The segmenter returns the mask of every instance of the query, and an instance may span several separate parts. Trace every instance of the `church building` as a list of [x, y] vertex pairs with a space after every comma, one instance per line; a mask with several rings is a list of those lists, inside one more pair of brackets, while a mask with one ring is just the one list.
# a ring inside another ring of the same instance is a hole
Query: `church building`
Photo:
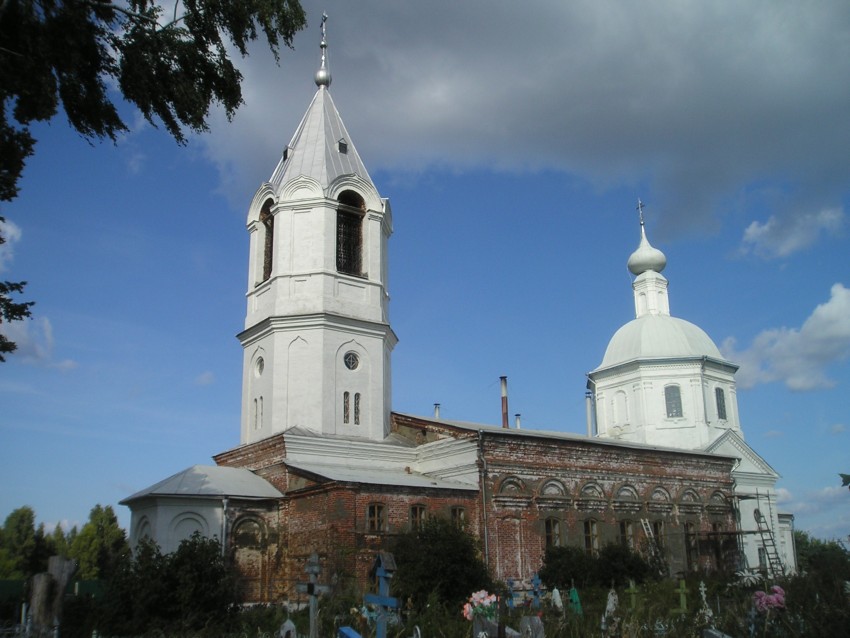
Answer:
[[777, 512], [775, 484], [779, 474], [745, 442], [738, 415], [734, 363], [725, 360], [712, 340], [698, 326], [670, 315], [664, 255], [649, 244], [641, 215], [639, 246], [627, 262], [634, 279], [635, 317], [614, 334], [599, 366], [587, 375], [587, 435], [509, 427], [506, 408], [500, 425], [475, 424], [392, 412], [391, 361], [397, 338], [390, 325], [387, 257], [393, 222], [391, 206], [375, 187], [331, 97], [323, 24], [317, 91], [268, 182], [262, 184], [248, 207], [249, 252], [246, 321], [239, 338], [244, 352], [240, 444], [213, 457], [216, 465], [195, 465], [121, 501], [131, 509], [131, 544], [152, 538], [167, 553], [195, 532], [218, 539], [238, 569], [246, 602], [286, 601], [304, 575], [304, 563], [314, 550], [321, 558], [324, 574], [347, 573], [364, 579], [377, 550], [389, 547], [393, 537], [436, 515], [463, 525], [480, 538], [484, 558], [496, 579], [528, 582], [540, 567], [547, 545], [574, 545], [593, 553], [610, 542], [659, 553], [669, 574], [708, 569], [760, 569], [771, 572], [795, 570], [791, 516]]

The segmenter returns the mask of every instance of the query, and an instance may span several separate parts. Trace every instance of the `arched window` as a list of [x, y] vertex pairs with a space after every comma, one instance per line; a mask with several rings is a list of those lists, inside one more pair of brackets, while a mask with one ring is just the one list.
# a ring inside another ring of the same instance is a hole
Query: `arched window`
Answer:
[[588, 483], [582, 487], [580, 494], [581, 498], [598, 499], [604, 499], [605, 495], [601, 487], [594, 483]]
[[548, 496], [557, 497], [566, 495], [566, 490], [562, 482], [556, 479], [549, 479], [544, 484], [539, 493], [544, 496]]
[[257, 521], [251, 519], [247, 519], [238, 523], [233, 532], [234, 545], [239, 548], [258, 548], [262, 546], [262, 529], [260, 525]]
[[555, 518], [547, 518], [545, 521], [545, 537], [546, 547], [561, 547], [561, 532], [560, 521]]
[[683, 416], [682, 402], [680, 389], [678, 385], [670, 385], [665, 387], [664, 392], [665, 396], [666, 412], [668, 418], [679, 418]]
[[342, 273], [358, 276], [363, 276], [362, 261], [362, 231], [363, 217], [362, 213], [365, 209], [365, 203], [361, 196], [353, 191], [344, 191], [338, 198], [340, 207], [337, 212], [337, 270]]
[[350, 394], [347, 390], [343, 394], [343, 423], [348, 424], [350, 420]]
[[727, 416], [726, 403], [724, 390], [718, 386], [715, 390], [715, 397], [716, 401], [717, 415], [719, 420], [726, 420]]
[[506, 494], [521, 493], [525, 491], [525, 487], [522, 481], [516, 477], [510, 476], [505, 478], [500, 485], [499, 492], [501, 494]]
[[623, 425], [629, 423], [628, 406], [627, 397], [626, 393], [622, 391], [617, 391], [614, 396], [613, 402], [614, 424]]
[[274, 218], [271, 212], [272, 201], [268, 200], [263, 206], [260, 216], [260, 222], [264, 225], [263, 271], [261, 282], [269, 279], [271, 274], [273, 261], [274, 231]]
[[360, 407], [361, 403], [360, 401], [361, 397], [361, 393], [355, 393], [354, 398], [354, 425], [360, 425], [360, 416], [361, 412]]
[[207, 528], [205, 519], [199, 515], [193, 512], [181, 513], [171, 521], [171, 535], [172, 543], [176, 546], [182, 541], [191, 538], [193, 534], [198, 533], [203, 536], [207, 536]]

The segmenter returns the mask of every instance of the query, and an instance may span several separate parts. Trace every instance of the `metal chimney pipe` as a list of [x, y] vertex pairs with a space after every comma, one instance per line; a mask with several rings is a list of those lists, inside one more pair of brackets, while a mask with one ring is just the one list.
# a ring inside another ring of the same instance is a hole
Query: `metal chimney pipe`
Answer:
[[593, 422], [592, 413], [593, 409], [592, 400], [592, 394], [589, 390], [585, 393], [586, 413], [586, 418], [587, 436], [592, 438], [593, 434]]
[[434, 418], [439, 420], [440, 416], [440, 407], [441, 407], [439, 403], [435, 403], [434, 406]]
[[521, 429], [521, 414], [517, 413], [516, 415], [515, 413], [515, 425], [516, 429]]
[[502, 420], [502, 428], [509, 429], [508, 414], [508, 405], [507, 382], [507, 376], [500, 376], [501, 386], [501, 398]]

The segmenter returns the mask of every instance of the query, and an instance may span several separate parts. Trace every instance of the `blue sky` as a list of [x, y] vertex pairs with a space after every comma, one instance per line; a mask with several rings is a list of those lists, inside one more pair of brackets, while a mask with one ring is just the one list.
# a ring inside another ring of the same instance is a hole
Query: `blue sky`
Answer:
[[125, 108], [131, 131], [116, 144], [88, 144], [72, 132], [62, 116], [34, 130], [39, 141], [15, 201], [2, 207], [9, 242], [0, 250], [0, 277], [29, 281], [26, 298], [37, 301], [31, 321], [5, 328], [21, 347], [0, 369], [0, 518], [26, 503], [46, 525], [83, 523], [95, 503], [114, 505], [125, 525], [130, 513], [117, 504], [123, 497], [239, 443], [241, 352], [235, 335], [243, 327], [247, 265], [245, 218], [252, 193], [270, 174], [313, 95], [320, 11], [327, 10], [333, 98], [381, 194], [392, 201], [395, 229], [390, 245], [391, 322], [400, 340], [393, 357], [393, 409], [428, 416], [439, 401], [444, 418], [498, 424], [500, 416], [499, 375], [509, 376], [510, 412], [521, 413], [524, 427], [584, 433], [584, 375], [600, 363], [609, 338], [634, 315], [627, 259], [639, 242], [636, 199], [644, 200], [649, 238], [667, 255], [671, 313], [700, 325], [740, 368], [738, 399], [744, 433], [750, 444], [781, 473], [782, 509], [795, 513], [798, 527], [829, 539], [850, 534], [850, 493], [840, 487], [838, 472], [850, 472], [850, 257], [850, 161], [850, 10], [844, 2], [587, 2], [484, 2], [305, 1], [310, 25], [277, 65], [259, 45], [242, 63], [245, 103], [231, 123], [215, 111], [210, 134], [194, 137], [184, 149]]

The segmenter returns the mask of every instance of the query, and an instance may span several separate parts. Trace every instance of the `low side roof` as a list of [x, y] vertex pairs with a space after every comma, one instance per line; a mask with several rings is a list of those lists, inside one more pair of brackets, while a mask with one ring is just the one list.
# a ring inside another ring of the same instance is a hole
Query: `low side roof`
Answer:
[[449, 489], [456, 490], [478, 490], [475, 485], [431, 477], [420, 473], [377, 469], [378, 468], [360, 468], [299, 462], [295, 462], [287, 460], [286, 465], [294, 470], [298, 470], [334, 481], [369, 484], [390, 485], [404, 487]]
[[668, 447], [608, 438], [597, 436], [590, 437], [586, 435], [559, 431], [510, 428], [485, 424], [432, 418], [394, 412], [397, 416], [415, 421], [434, 424], [440, 426], [447, 426], [456, 430], [468, 432], [481, 432], [492, 436], [517, 437], [527, 437], [545, 439], [555, 442], [562, 441], [577, 442], [600, 446], [632, 449], [638, 451], [644, 451], [648, 450], [669, 453], [700, 456], [722, 457], [732, 459], [736, 457], [701, 449], [692, 449]]
[[270, 499], [279, 498], [283, 495], [270, 483], [247, 469], [215, 466], [195, 465], [122, 500], [120, 504], [126, 504], [145, 497], [156, 496], [203, 497], [212, 498], [235, 497], [251, 499]]

